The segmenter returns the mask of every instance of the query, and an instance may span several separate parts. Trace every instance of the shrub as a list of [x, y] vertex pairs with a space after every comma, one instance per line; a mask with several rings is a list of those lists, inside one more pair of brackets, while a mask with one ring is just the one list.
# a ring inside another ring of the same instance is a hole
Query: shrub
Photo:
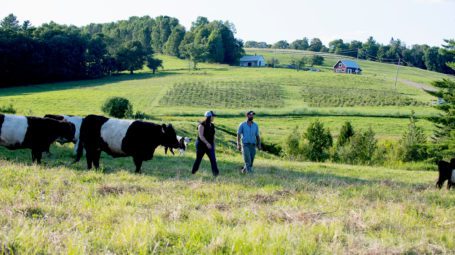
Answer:
[[329, 156], [328, 152], [333, 143], [333, 139], [331, 135], [329, 130], [324, 128], [323, 124], [318, 120], [314, 121], [316, 122], [311, 123], [307, 130], [303, 135], [305, 141], [302, 145], [302, 151], [304, 156], [308, 159], [312, 161], [325, 161]]
[[16, 110], [12, 104], [7, 105], [9, 106], [0, 106], [0, 113], [6, 113], [15, 114], [16, 112]]
[[366, 164], [372, 163], [374, 154], [377, 148], [377, 142], [374, 131], [370, 128], [364, 132], [360, 132], [352, 137], [351, 144], [352, 150], [355, 160], [355, 162], [359, 163]]
[[284, 152], [286, 156], [292, 159], [295, 159], [300, 158], [301, 152], [300, 148], [299, 143], [300, 136], [298, 131], [298, 127], [295, 127], [293, 131], [287, 136], [284, 142], [283, 149]]
[[346, 163], [355, 164], [372, 164], [375, 160], [375, 153], [378, 147], [377, 145], [377, 141], [375, 138], [375, 134], [370, 127], [367, 131], [363, 132], [361, 131], [355, 134], [352, 137], [349, 143], [343, 146], [339, 147], [337, 151], [338, 155], [339, 161]]
[[399, 149], [400, 145], [397, 141], [393, 141], [387, 140], [382, 142], [378, 145], [373, 157], [373, 163], [377, 165], [394, 166], [398, 163], [400, 163], [399, 154]]
[[315, 65], [323, 65], [324, 61], [324, 57], [318, 55], [314, 55], [311, 57], [311, 61], [310, 61], [312, 66]]
[[275, 66], [279, 65], [280, 62], [279, 61], [277, 58], [272, 57], [272, 58], [267, 60], [267, 65], [270, 67], [277, 67]]
[[355, 133], [353, 128], [350, 122], [348, 121], [346, 121], [342, 127], [340, 131], [339, 138], [338, 136], [337, 143], [337, 147], [343, 146], [347, 143], [348, 143], [350, 139]]
[[400, 140], [400, 157], [404, 162], [424, 160], [427, 156], [426, 147], [421, 145], [426, 144], [426, 136], [425, 136], [422, 128], [416, 125], [415, 115], [413, 111], [410, 117], [410, 122], [407, 129], [403, 134]]
[[153, 117], [145, 113], [140, 111], [136, 111], [136, 113], [134, 113], [131, 117], [134, 119], [138, 119], [142, 120], [146, 119], [150, 119]]
[[131, 104], [128, 99], [120, 97], [111, 97], [106, 100], [102, 107], [102, 111], [110, 116], [117, 118], [123, 118], [132, 116], [133, 108]]

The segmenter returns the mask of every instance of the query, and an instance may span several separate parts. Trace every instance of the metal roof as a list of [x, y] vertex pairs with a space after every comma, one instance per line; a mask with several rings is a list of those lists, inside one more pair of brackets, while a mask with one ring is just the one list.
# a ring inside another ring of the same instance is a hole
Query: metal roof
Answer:
[[352, 60], [341, 60], [337, 62], [337, 64], [341, 61], [343, 64], [344, 65], [348, 68], [350, 68], [361, 69], [359, 65], [357, 64], [358, 63]]
[[264, 60], [263, 56], [259, 55], [255, 56], [244, 56], [240, 58], [241, 63], [242, 62], [255, 61], [264, 61]]

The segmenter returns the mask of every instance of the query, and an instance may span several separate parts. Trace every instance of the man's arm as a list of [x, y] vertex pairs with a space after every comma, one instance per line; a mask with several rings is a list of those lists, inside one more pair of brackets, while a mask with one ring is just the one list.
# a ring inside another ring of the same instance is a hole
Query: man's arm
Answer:
[[241, 150], [241, 142], [240, 144], [241, 140], [242, 126], [242, 124], [240, 124], [240, 125], [237, 132], [237, 148], [240, 152]]
[[262, 150], [261, 139], [258, 133], [256, 137], [257, 141], [257, 146], [259, 150]]
[[258, 126], [256, 136], [257, 143], [257, 147], [260, 151], [262, 149], [261, 140], [259, 133], [259, 128]]

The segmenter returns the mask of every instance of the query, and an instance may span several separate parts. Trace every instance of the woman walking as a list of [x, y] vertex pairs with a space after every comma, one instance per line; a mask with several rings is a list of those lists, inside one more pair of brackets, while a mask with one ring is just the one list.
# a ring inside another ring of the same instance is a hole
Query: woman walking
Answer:
[[215, 115], [214, 111], [207, 111], [204, 115], [206, 119], [198, 125], [198, 138], [196, 142], [196, 159], [193, 165], [192, 174], [195, 174], [198, 170], [203, 157], [206, 153], [209, 158], [211, 165], [212, 172], [215, 177], [219, 174], [219, 172], [216, 161], [215, 150], [215, 127], [213, 123]]

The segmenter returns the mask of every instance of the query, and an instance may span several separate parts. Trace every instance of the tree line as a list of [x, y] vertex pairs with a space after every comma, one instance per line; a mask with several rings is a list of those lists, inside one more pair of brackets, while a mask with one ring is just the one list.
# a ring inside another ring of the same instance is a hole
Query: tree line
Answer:
[[330, 41], [327, 48], [318, 37], [310, 40], [305, 37], [302, 39], [298, 39], [289, 44], [286, 40], [281, 40], [273, 44], [268, 44], [264, 42], [249, 41], [245, 42], [245, 48], [262, 48], [285, 49], [307, 50], [317, 52], [326, 52], [362, 59], [381, 62], [396, 63], [400, 62], [400, 64], [448, 74], [455, 74], [455, 71], [446, 65], [447, 62], [453, 62], [455, 59], [455, 54], [449, 50], [451, 40], [445, 40], [446, 44], [441, 47], [433, 47], [426, 45], [414, 45], [407, 47], [401, 40], [392, 38], [387, 45], [378, 43], [373, 37], [369, 37], [365, 42], [354, 40], [349, 42], [345, 42], [341, 39]]
[[231, 22], [211, 21], [201, 16], [194, 22], [188, 32], [175, 17], [161, 16], [154, 18], [148, 16], [140, 17], [131, 17], [127, 20], [101, 24], [92, 24], [81, 27], [62, 25], [52, 22], [34, 28], [29, 21], [20, 22], [12, 13], [0, 21], [0, 78], [0, 87], [47, 82], [97, 78], [118, 72], [127, 71], [131, 73], [142, 68], [145, 64], [154, 72], [163, 65], [161, 60], [154, 58], [154, 53], [159, 53], [189, 59], [195, 69], [198, 62], [206, 61], [227, 64], [236, 64], [243, 53], [243, 42], [235, 37], [235, 27]]

